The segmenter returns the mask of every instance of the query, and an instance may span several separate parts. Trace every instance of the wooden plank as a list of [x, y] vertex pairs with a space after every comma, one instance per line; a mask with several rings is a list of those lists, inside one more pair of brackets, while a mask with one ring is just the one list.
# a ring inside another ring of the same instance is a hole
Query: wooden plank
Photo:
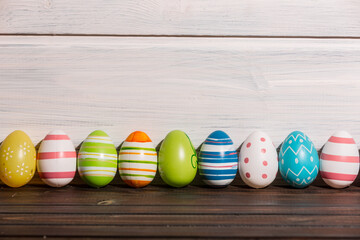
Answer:
[[[248, 205], [187, 205], [141, 205], [137, 204], [129, 205], [91, 205], [87, 202], [83, 202], [76, 205], [62, 205], [65, 203], [56, 202], [56, 205], [52, 204], [51, 205], [37, 202], [33, 203], [29, 201], [23, 201], [23, 203], [11, 204], [1, 204], [0, 214], [67, 214], [70, 218], [72, 215], [85, 214], [118, 214], [147, 215], [151, 216], [156, 215], [215, 215], [256, 215], [260, 216], [267, 215], [271, 216], [278, 215], [291, 215], [295, 216], [310, 215], [321, 215], [324, 219], [328, 216], [346, 216], [351, 219], [351, 216], [360, 216], [360, 208], [359, 204], [347, 205], [344, 206], [338, 205], [315, 203], [296, 205]], [[102, 201], [102, 203], [109, 203], [110, 201]]]
[[171, 237], [214, 238], [245, 237], [289, 237], [306, 237], [317, 238], [315, 237], [330, 238], [338, 237], [347, 238], [358, 238], [360, 234], [360, 228], [355, 228], [342, 226], [336, 227], [333, 226], [329, 227], [324, 226], [320, 227], [286, 226], [281, 227], [269, 226], [237, 226], [209, 226], [205, 227], [173, 226], [144, 226], [140, 228], [136, 226], [99, 226], [67, 225], [57, 226], [45, 225], [40, 227], [36, 225], [23, 227], [19, 231], [19, 226], [11, 225], [0, 227], [1, 236], [7, 237], [12, 236], [24, 236], [53, 237], [105, 237], [140, 237], [144, 238], [161, 237]]
[[55, 227], [63, 225], [113, 226], [136, 226], [140, 227], [151, 226], [187, 226], [191, 227], [212, 226], [246, 226], [250, 227], [263, 226], [268, 226], [279, 227], [283, 226], [310, 227], [321, 227], [325, 226], [329, 228], [332, 227], [343, 226], [346, 228], [360, 228], [360, 215], [352, 216], [343, 216], [305, 215], [301, 215], [294, 217], [294, 215], [194, 215], [190, 214], [184, 215], [145, 215], [115, 214], [111, 213], [103, 214], [78, 214], [74, 215], [62, 214], [19, 214], [0, 214], [0, 226], [13, 225], [37, 225], [40, 227], [46, 225], [52, 225]]
[[302, 130], [313, 140], [317, 148], [321, 147], [336, 129], [346, 129], [360, 142], [360, 102], [357, 97], [360, 89], [360, 40], [292, 39], [173, 38], [31, 37], [4, 37], [0, 37], [0, 77], [1, 81], [0, 96], [0, 139], [4, 139], [12, 130], [21, 129], [27, 132], [36, 144], [50, 131], [56, 128], [65, 130], [77, 146], [92, 130], [101, 129], [109, 133], [117, 146], [134, 130], [143, 130], [158, 144], [170, 130], [181, 129], [188, 133], [197, 148], [213, 130], [222, 129], [229, 133], [238, 147], [253, 130], [263, 130], [271, 136], [277, 147], [292, 130]]
[[82, 0], [38, 0], [34, 1], [24, 0], [0, 0], [0, 34], [69, 34], [150, 35], [237, 36], [323, 36], [360, 37], [360, 4], [353, 0], [305, 0], [301, 1], [281, 0], [224, 0], [220, 2], [215, 0], [197, 0], [187, 1], [165, 0], [124, 0], [120, 1], [88, 0], [85, 8]]
[[31, 184], [21, 188], [10, 188], [3, 185], [0, 190], [0, 237], [24, 237], [131, 237], [144, 238], [161, 237], [214, 238], [247, 237], [251, 238], [270, 237], [298, 237], [325, 238], [329, 237], [356, 238], [360, 237], [360, 189], [357, 185], [341, 190], [329, 189], [321, 185], [313, 185], [305, 189], [295, 189], [282, 185], [273, 185], [265, 189], [251, 189], [239, 184], [232, 185], [224, 189], [214, 189], [198, 185], [191, 185], [187, 187], [178, 189], [170, 188], [163, 185], [151, 185], [142, 189], [133, 189], [120, 184], [118, 179], [105, 188], [95, 189], [79, 183], [62, 188], [52, 188], [39, 184], [39, 178], [34, 178], [35, 184]]
[[[359, 222], [360, 198], [359, 188], [353, 186], [347, 189], [339, 190], [332, 190], [312, 186], [306, 189], [299, 190], [282, 187], [272, 187], [258, 191], [231, 186], [225, 189], [213, 189], [201, 187], [190, 187], [179, 189], [174, 189], [157, 186], [150, 186], [144, 189], [133, 189], [116, 186], [111, 186], [101, 189], [77, 186], [56, 189], [31, 185], [17, 189], [3, 187], [0, 192], [0, 235], [10, 237], [77, 237], [191, 237], [297, 237], [359, 237], [360, 233]], [[102, 200], [93, 205], [95, 199]], [[8, 205], [12, 199], [17, 200]], [[7, 194], [12, 192], [11, 197]]]
[[[25, 198], [30, 205], [49, 206], [63, 205], [68, 206], [87, 205], [91, 206], [104, 204], [118, 206], [157, 206], [161, 205], [176, 206], [202, 206], [200, 205], [213, 206], [282, 206], [305, 205], [311, 207], [315, 207], [322, 204], [326, 207], [333, 206], [353, 207], [359, 204], [360, 192], [342, 193], [338, 192], [320, 193], [297, 193], [287, 194], [280, 191], [246, 192], [228, 192], [224, 191], [214, 192], [208, 192], [196, 194], [192, 192], [199, 189], [193, 189], [187, 192], [182, 191], [172, 194], [168, 191], [159, 191], [155, 193], [147, 192], [143, 192], [139, 193], [133, 190], [127, 193], [120, 188], [116, 188], [117, 192], [103, 191], [98, 191], [94, 192], [89, 189], [82, 190], [76, 189], [60, 192], [49, 191], [37, 191], [19, 192], [14, 195], [15, 191], [11, 194], [5, 193], [1, 196], [2, 206], [19, 204], [26, 205]], [[61, 203], [57, 202], [59, 197], [62, 199]], [[241, 202], [237, 198], [242, 198]]]

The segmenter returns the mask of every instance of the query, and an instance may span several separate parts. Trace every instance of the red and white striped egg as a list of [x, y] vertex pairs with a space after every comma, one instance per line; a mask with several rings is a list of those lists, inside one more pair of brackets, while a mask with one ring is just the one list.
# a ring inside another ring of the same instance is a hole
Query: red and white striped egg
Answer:
[[239, 169], [240, 175], [243, 181], [249, 186], [255, 188], [263, 188], [269, 185], [273, 182], [276, 177], [278, 169], [278, 158], [276, 149], [270, 137], [265, 133], [261, 131], [255, 131], [246, 139], [242, 146], [240, 150], [239, 159]]
[[70, 183], [75, 176], [76, 168], [76, 152], [73, 144], [67, 134], [60, 130], [56, 130], [49, 133], [43, 140], [40, 145], [37, 156], [37, 168], [39, 175], [43, 182], [53, 187], [61, 187], [66, 185]]
[[338, 131], [330, 137], [324, 146], [321, 153], [320, 158], [320, 172], [321, 176], [325, 183], [334, 188], [344, 188], [351, 185], [357, 177], [359, 170], [359, 154], [356, 143], [352, 137], [348, 132], [344, 131]]

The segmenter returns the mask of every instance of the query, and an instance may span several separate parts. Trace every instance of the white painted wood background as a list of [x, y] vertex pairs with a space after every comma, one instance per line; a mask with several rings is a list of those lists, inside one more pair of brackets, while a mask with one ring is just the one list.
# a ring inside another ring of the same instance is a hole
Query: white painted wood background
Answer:
[[118, 1], [96, 0], [0, 0], [0, 33], [13, 34], [91, 34], [128, 35], [199, 35], [232, 36], [334, 36], [358, 37], [360, 33], [360, 2], [356, 0], [124, 0]]
[[259, 129], [266, 131], [278, 146], [291, 130], [302, 130], [312, 138], [317, 148], [321, 147], [332, 133], [339, 129], [348, 130], [360, 144], [360, 1], [320, 0], [251, 0], [153, 1], [51, 0], [0, 0], [0, 141], [15, 129], [21, 129], [28, 133], [36, 145], [51, 130], [59, 128], [67, 132], [77, 146], [94, 129], [106, 130], [118, 146], [133, 130], [143, 130], [158, 144], [170, 130], [179, 129], [186, 131], [196, 147], [215, 129], [225, 130], [238, 146], [253, 131]]

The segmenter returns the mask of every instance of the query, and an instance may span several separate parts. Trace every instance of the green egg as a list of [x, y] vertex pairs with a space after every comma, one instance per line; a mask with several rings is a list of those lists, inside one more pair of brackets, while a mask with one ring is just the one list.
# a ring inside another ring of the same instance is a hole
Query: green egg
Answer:
[[165, 183], [171, 186], [176, 187], [183, 187], [191, 183], [195, 177], [197, 170], [197, 157], [196, 152], [188, 136], [183, 132], [179, 130], [175, 130], [168, 133], [161, 145], [159, 153], [159, 157], [158, 162], [159, 166], [159, 170], [161, 177]]
[[79, 174], [84, 181], [89, 185], [93, 187], [101, 187], [105, 186], [110, 183], [113, 179], [117, 171], [117, 152], [115, 147], [112, 141], [108, 135], [104, 131], [96, 130], [89, 135], [83, 142], [79, 151], [78, 158], [78, 170]]

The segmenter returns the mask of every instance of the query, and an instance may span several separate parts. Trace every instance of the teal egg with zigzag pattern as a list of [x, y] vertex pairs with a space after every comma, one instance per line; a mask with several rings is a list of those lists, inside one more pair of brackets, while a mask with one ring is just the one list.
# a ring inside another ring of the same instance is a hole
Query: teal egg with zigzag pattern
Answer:
[[313, 143], [307, 135], [300, 131], [295, 131], [290, 134], [287, 137], [284, 141], [280, 149], [279, 156], [279, 167], [280, 173], [282, 177], [287, 183], [296, 188], [303, 188], [308, 186], [314, 181], [317, 176], [319, 169], [319, 159], [318, 154], [315, 147]]

